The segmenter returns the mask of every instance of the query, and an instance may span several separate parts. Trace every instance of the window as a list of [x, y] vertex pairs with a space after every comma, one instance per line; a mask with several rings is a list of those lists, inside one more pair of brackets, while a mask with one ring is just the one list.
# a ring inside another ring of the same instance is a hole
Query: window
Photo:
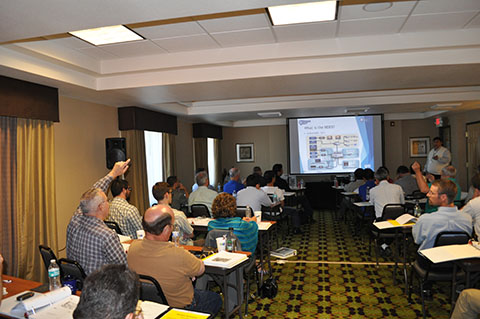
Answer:
[[145, 144], [145, 150], [146, 164], [147, 176], [149, 199], [150, 206], [157, 202], [152, 193], [151, 190], [155, 183], [163, 181], [163, 147], [162, 133], [156, 132], [146, 131], [144, 132]]
[[208, 167], [209, 181], [212, 186], [217, 187], [213, 184], [216, 183], [216, 174], [215, 163], [216, 159], [215, 158], [214, 143], [214, 139], [212, 138], [208, 138], [207, 141], [207, 149], [208, 163]]

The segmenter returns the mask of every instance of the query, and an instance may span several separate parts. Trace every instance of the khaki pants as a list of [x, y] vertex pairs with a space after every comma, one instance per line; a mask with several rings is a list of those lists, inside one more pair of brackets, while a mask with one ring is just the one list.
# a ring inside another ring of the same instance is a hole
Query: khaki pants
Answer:
[[451, 319], [461, 319], [474, 318], [478, 318], [478, 314], [480, 314], [480, 290], [476, 289], [467, 289], [463, 290], [458, 299], [453, 313]]

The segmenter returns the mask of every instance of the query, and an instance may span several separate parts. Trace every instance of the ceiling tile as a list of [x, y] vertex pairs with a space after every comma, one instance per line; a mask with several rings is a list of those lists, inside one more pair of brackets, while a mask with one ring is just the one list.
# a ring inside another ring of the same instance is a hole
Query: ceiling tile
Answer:
[[368, 19], [358, 20], [354, 20], [340, 21], [338, 36], [342, 37], [355, 36], [365, 35], [380, 34], [390, 34], [399, 32], [404, 22], [406, 17], [393, 17], [389, 18]]
[[388, 17], [401, 16], [405, 16], [409, 15], [413, 8], [416, 1], [403, 1], [401, 2], [393, 2], [391, 7], [387, 10], [376, 12], [370, 12], [363, 9], [365, 5], [357, 5], [341, 6], [339, 12], [339, 21], [348, 20], [360, 19], [377, 18]]
[[183, 37], [176, 37], [172, 38], [164, 39], [153, 40], [156, 44], [169, 52], [191, 51], [209, 49], [219, 48], [219, 46], [210, 36], [205, 34], [206, 35], [195, 35]]
[[428, 14], [437, 13], [452, 12], [471, 11], [480, 10], [480, 1], [478, 0], [423, 0], [419, 1], [412, 14]]
[[480, 27], [480, 13], [476, 15], [469, 23], [466, 27], [467, 28], [476, 28]]
[[49, 43], [53, 43], [58, 45], [67, 47], [71, 49], [88, 48], [90, 48], [94, 46], [89, 43], [85, 41], [84, 41], [72, 36], [72, 37], [61, 38], [59, 39], [48, 40]]
[[110, 59], [117, 58], [117, 56], [116, 56], [105, 51], [104, 51], [98, 47], [93, 47], [93, 46], [89, 48], [81, 48], [77, 50], [93, 58], [100, 60]]
[[158, 39], [169, 38], [201, 34], [205, 34], [205, 31], [199, 26], [197, 22], [182, 22], [184, 23], [179, 23], [163, 25], [149, 27], [139, 28], [134, 29], [134, 31], [149, 39]]
[[274, 26], [273, 29], [278, 41], [281, 42], [299, 41], [320, 39], [323, 38], [331, 38], [335, 37], [337, 21], [332, 22], [326, 22], [312, 23], [302, 24], [283, 26]]
[[119, 57], [126, 57], [141, 56], [159, 54], [168, 52], [148, 40], [143, 40], [141, 41], [136, 41], [118, 44], [106, 45], [101, 46], [101, 49], [105, 51], [113, 54]]
[[272, 32], [270, 28], [265, 28], [261, 29], [247, 30], [228, 32], [214, 33], [210, 35], [223, 47], [229, 47], [250, 45], [274, 43], [275, 39]]
[[197, 21], [206, 31], [210, 33], [232, 31], [251, 29], [257, 29], [269, 27], [270, 23], [267, 18], [265, 14], [257, 14], [251, 15], [232, 17], [206, 20]]
[[452, 13], [436, 14], [414, 15], [410, 16], [401, 31], [402, 32], [411, 32], [429, 30], [459, 29], [466, 25], [473, 17], [476, 13], [472, 11], [468, 12], [460, 12]]

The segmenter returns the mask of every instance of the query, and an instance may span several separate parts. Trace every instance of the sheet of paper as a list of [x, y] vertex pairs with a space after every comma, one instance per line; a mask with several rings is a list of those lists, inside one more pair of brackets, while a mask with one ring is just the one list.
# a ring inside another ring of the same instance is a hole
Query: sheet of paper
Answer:
[[451, 245], [431, 248], [429, 249], [422, 250], [419, 252], [434, 263], [438, 263], [448, 261], [470, 258], [480, 258], [480, 251], [471, 245], [467, 244], [463, 245]]
[[268, 230], [272, 225], [272, 223], [268, 222], [261, 222], [257, 223], [258, 225], [258, 229], [261, 230]]
[[120, 235], [122, 234], [117, 234], [119, 238], [121, 243], [123, 243], [132, 239], [131, 238], [130, 236]]
[[354, 205], [358, 207], [365, 207], [372, 206], [374, 205], [369, 202], [355, 202]]
[[397, 227], [393, 225], [388, 221], [382, 221], [380, 222], [374, 222], [373, 225], [377, 227], [379, 229], [385, 229]]
[[50, 306], [44, 308], [39, 311], [35, 314], [29, 316], [29, 318], [36, 319], [47, 319], [56, 318], [69, 319], [73, 318], [73, 313], [79, 301], [79, 296], [74, 295], [70, 295], [69, 297], [65, 299]]
[[404, 214], [402, 215], [396, 219], [396, 223], [397, 222], [400, 224], [405, 224], [411, 220], [414, 219], [416, 220], [417, 219], [413, 216], [409, 214]]
[[149, 301], [142, 301], [141, 306], [144, 319], [154, 319], [169, 309], [169, 306]]
[[180, 309], [172, 309], [160, 318], [165, 319], [198, 319], [207, 318], [211, 315], [202, 313], [196, 312]]
[[188, 218], [189, 223], [192, 225], [204, 226], [208, 226], [208, 223], [213, 219], [209, 218]]

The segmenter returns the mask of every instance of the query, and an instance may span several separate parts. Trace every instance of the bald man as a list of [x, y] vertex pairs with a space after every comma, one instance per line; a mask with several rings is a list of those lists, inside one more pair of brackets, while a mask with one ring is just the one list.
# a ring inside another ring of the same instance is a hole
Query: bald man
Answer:
[[169, 206], [160, 204], [147, 209], [142, 220], [142, 224], [145, 231], [145, 239], [133, 241], [128, 251], [128, 267], [140, 274], [151, 276], [159, 282], [170, 306], [209, 313], [215, 316], [222, 306], [221, 296], [213, 292], [194, 289], [192, 283], [192, 278], [203, 275], [205, 268], [203, 261], [197, 258], [182, 247], [177, 247], [169, 240], [174, 222], [174, 213]]

